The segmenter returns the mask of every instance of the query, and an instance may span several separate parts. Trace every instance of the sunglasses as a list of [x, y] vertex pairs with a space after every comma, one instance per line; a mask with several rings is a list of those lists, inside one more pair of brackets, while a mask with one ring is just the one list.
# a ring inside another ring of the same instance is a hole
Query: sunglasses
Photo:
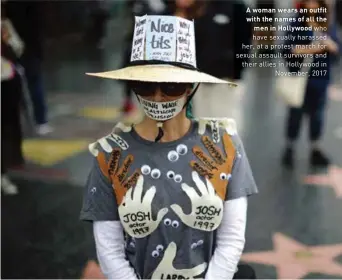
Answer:
[[174, 97], [183, 95], [186, 91], [186, 90], [190, 88], [191, 90], [194, 86], [194, 84], [190, 83], [171, 83], [173, 82], [167, 83], [148, 82], [134, 81], [130, 81], [128, 84], [132, 91], [141, 96], [151, 96], [155, 94], [158, 88], [160, 89], [162, 93], [168, 96]]

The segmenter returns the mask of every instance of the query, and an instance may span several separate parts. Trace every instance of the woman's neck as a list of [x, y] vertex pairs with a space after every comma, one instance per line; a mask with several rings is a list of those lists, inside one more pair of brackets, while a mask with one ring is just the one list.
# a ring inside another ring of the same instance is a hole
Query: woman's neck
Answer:
[[[183, 137], [189, 130], [191, 126], [191, 121], [186, 116], [185, 109], [174, 118], [163, 122], [163, 127], [162, 127], [164, 134], [160, 142], [169, 142], [177, 140]], [[156, 136], [157, 138], [159, 128], [157, 126], [157, 121], [151, 119], [146, 116], [142, 122], [134, 126], [135, 130], [139, 135], [141, 137], [147, 140], [151, 141], [155, 141]]]

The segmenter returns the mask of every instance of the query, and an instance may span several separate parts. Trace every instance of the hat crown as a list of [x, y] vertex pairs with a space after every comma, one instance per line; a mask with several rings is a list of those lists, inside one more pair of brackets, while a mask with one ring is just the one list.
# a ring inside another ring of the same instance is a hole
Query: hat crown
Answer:
[[158, 61], [165, 62], [165, 64], [176, 63], [181, 63], [190, 65], [197, 68], [196, 61], [195, 44], [194, 23], [195, 22], [174, 16], [154, 16], [145, 15], [140, 17], [135, 17], [134, 37], [133, 37], [131, 57], [131, 62], [138, 61]]

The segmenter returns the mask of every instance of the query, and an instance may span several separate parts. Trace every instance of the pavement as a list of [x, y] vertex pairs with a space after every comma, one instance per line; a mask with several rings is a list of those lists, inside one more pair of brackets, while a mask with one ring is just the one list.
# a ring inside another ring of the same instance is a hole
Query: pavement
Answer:
[[[45, 62], [45, 79], [50, 119], [54, 132], [45, 137], [38, 137], [27, 124], [24, 128], [26, 137], [23, 146], [27, 165], [23, 168], [10, 171], [12, 178], [19, 187], [19, 195], [11, 197], [2, 195], [1, 200], [2, 249], [1, 268], [2, 278], [97, 278], [101, 276], [97, 266], [91, 225], [78, 220], [84, 186], [90, 167], [91, 156], [87, 149], [88, 144], [109, 133], [117, 121], [121, 119], [122, 85], [116, 82], [84, 76], [84, 72], [114, 69], [120, 65], [121, 58], [120, 45], [109, 42], [106, 50], [81, 49], [77, 43], [66, 53], [58, 52]], [[251, 264], [256, 271], [258, 278], [280, 278], [303, 279], [324, 278], [335, 279], [342, 278], [342, 203], [341, 186], [342, 162], [342, 86], [338, 77], [329, 91], [329, 105], [323, 146], [334, 162], [327, 170], [311, 170], [308, 164], [309, 150], [305, 128], [296, 153], [296, 168], [292, 171], [283, 169], [280, 164], [281, 153], [284, 146], [284, 121], [286, 109], [273, 93], [274, 80], [269, 69], [247, 70], [237, 90], [219, 86], [202, 86], [194, 99], [195, 116], [232, 117], [236, 120], [260, 193], [250, 198], [249, 203], [246, 244], [242, 260]], [[117, 46], [114, 50], [109, 47], [113, 45]]]

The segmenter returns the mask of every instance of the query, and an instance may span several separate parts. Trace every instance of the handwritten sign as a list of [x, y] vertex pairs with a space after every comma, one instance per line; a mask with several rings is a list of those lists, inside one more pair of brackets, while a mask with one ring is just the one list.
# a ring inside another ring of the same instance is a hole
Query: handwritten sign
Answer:
[[149, 16], [147, 21], [146, 34], [146, 59], [150, 60], [175, 61], [176, 55], [176, 18], [171, 16]]
[[136, 213], [128, 213], [121, 218], [121, 221], [126, 224], [131, 229], [129, 230], [133, 233], [132, 236], [138, 237], [147, 233], [149, 233], [149, 229], [148, 223], [152, 220], [150, 212], [137, 211]]
[[177, 18], [177, 54], [176, 61], [190, 64], [194, 66], [196, 66], [195, 41], [194, 32], [194, 26], [193, 22], [190, 21], [185, 19]]
[[219, 226], [217, 225], [216, 224], [216, 218], [220, 216], [221, 214], [222, 208], [213, 206], [209, 206], [205, 205], [203, 206], [199, 206], [196, 208], [195, 217], [196, 221], [195, 219], [193, 226], [195, 228], [204, 229], [202, 228], [209, 229], [214, 229], [212, 228]]
[[145, 48], [145, 43], [146, 23], [146, 17], [148, 16], [143, 16], [141, 17], [135, 17], [135, 24], [134, 35], [132, 44], [131, 61], [142, 60], [144, 60]]
[[184, 19], [172, 16], [148, 16], [146, 15], [141, 17], [135, 17], [135, 27], [132, 48], [131, 61], [138, 60], [158, 60], [167, 62], [169, 61], [186, 63], [196, 67], [195, 39], [194, 28], [194, 22]]
[[146, 114], [151, 118], [157, 120], [167, 120], [173, 117], [173, 116], [181, 111], [184, 104], [176, 100], [177, 101], [163, 102], [151, 102], [147, 100], [140, 98], [142, 104]]

